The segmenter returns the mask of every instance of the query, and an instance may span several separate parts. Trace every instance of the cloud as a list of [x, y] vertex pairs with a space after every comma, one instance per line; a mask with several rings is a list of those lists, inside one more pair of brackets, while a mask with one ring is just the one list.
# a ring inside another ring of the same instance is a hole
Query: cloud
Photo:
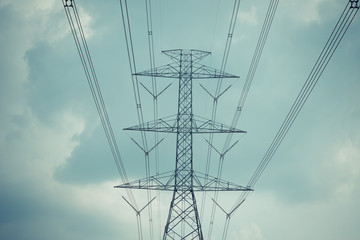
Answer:
[[295, 16], [298, 20], [304, 23], [308, 24], [314, 22], [320, 22], [320, 18], [318, 6], [325, 0], [316, 0], [314, 1], [300, 1], [302, 2], [294, 1], [292, 3], [292, 7], [297, 10], [297, 14]]
[[354, 139], [348, 139], [344, 140], [337, 150], [337, 152], [332, 160], [329, 164], [338, 171], [331, 178], [335, 183], [335, 187], [334, 194], [338, 200], [343, 201], [349, 201], [353, 196], [355, 190], [359, 188], [360, 166], [360, 153], [359, 136]]
[[110, 150], [107, 146], [105, 135], [101, 126], [97, 126], [95, 130], [88, 134], [89, 131], [83, 132], [77, 139], [82, 143], [76, 147], [69, 158], [63, 164], [59, 165], [54, 173], [55, 180], [66, 183], [81, 184], [86, 184], [106, 181], [107, 180], [119, 178], [116, 170]]
[[[47, 176], [49, 179], [55, 168], [71, 155], [71, 152], [78, 143], [72, 139], [83, 131], [83, 121], [70, 113], [66, 113], [62, 114], [58, 117], [58, 121], [55, 128], [42, 125], [31, 113], [30, 108], [23, 115], [14, 117], [11, 126], [5, 131], [5, 135], [2, 143], [3, 153], [3, 159], [6, 159], [2, 168], [3, 176], [14, 181], [28, 181], [31, 179], [43, 180], [42, 177]], [[12, 173], [14, 172], [19, 172], [15, 177]]]
[[278, 6], [283, 7], [282, 11], [285, 15], [289, 14], [288, 17], [292, 19], [295, 23], [302, 25], [308, 26], [315, 23], [320, 24], [330, 17], [333, 12], [338, 12], [338, 9], [342, 9], [345, 5], [342, 6], [340, 2], [333, 0], [329, 1], [321, 0], [306, 0], [302, 1], [290, 0], [292, 1], [281, 2]]
[[[54, 171], [72, 156], [74, 150], [79, 144], [79, 137], [91, 123], [86, 122], [82, 112], [76, 112], [70, 99], [63, 96], [61, 100], [56, 95], [61, 93], [64, 87], [61, 82], [63, 68], [56, 72], [54, 56], [60, 52], [53, 50], [69, 33], [62, 8], [58, 1], [25, 1], [17, 2], [3, 0], [0, 4], [1, 49], [0, 66], [1, 77], [0, 86], [0, 129], [0, 186], [2, 190], [0, 197], [0, 239], [97, 239], [101, 238], [114, 239], [122, 238], [129, 239], [124, 228], [118, 225], [128, 226], [127, 230], [136, 225], [127, 219], [130, 211], [122, 211], [119, 205], [119, 198], [112, 187], [118, 182], [103, 182], [87, 186], [75, 186], [54, 180]], [[84, 18], [85, 26], [91, 18]], [[50, 77], [55, 73], [57, 77]]]
[[255, 26], [256, 25], [258, 24], [257, 9], [255, 6], [251, 6], [250, 10], [248, 11], [239, 11], [238, 19], [239, 19], [241, 23], [244, 23]]
[[263, 235], [262, 234], [260, 227], [257, 224], [253, 223], [252, 224], [245, 226], [241, 226], [241, 228], [240, 230], [231, 232], [230, 237], [229, 239], [232, 240], [242, 239], [243, 240], [263, 240], [265, 239]]
[[[88, 187], [76, 187], [54, 181], [53, 174], [55, 169], [69, 157], [78, 143], [73, 137], [83, 132], [83, 120], [70, 113], [64, 113], [59, 116], [55, 126], [48, 127], [40, 122], [28, 111], [27, 115], [15, 120], [14, 127], [6, 131], [6, 137], [1, 143], [1, 185], [2, 190], [0, 211], [1, 215], [0, 236], [4, 239], [61, 239], [65, 238], [70, 239], [86, 238], [95, 239], [104, 235], [109, 228], [113, 228], [109, 233], [114, 233], [115, 225], [109, 226], [110, 222], [121, 222], [120, 214], [117, 215], [113, 205], [118, 200], [112, 188], [114, 181]], [[99, 205], [99, 197], [103, 203]], [[118, 205], [115, 209], [121, 209]], [[110, 239], [116, 239], [112, 235]]]
[[[0, 186], [2, 190], [0, 197], [0, 238], [5, 239], [120, 239], [131, 239], [136, 237], [136, 215], [112, 187], [118, 184], [112, 171], [108, 176], [109, 169], [115, 170], [106, 143], [80, 64], [60, 1], [25, 1], [17, 2], [5, 0], [0, 3], [1, 50], [0, 63], [0, 86]], [[305, 115], [319, 117], [320, 110], [328, 108], [330, 113], [321, 119], [317, 125], [312, 120], [292, 130], [296, 137], [288, 137], [258, 184], [259, 188], [233, 218], [229, 231], [229, 239], [289, 239], [296, 232], [302, 233], [295, 239], [309, 238], [313, 235], [321, 239], [341, 239], [342, 233], [350, 239], [356, 239], [359, 191], [359, 137], [357, 128], [358, 91], [352, 85], [351, 106], [355, 113], [348, 121], [337, 117], [345, 113], [333, 111], [344, 107], [328, 100], [338, 98], [338, 102], [344, 102], [344, 95], [331, 95], [324, 105], [313, 109]], [[290, 53], [286, 47], [282, 53], [273, 45], [268, 45], [269, 49], [275, 49], [269, 61], [262, 61], [262, 69], [270, 68], [275, 72], [259, 72], [258, 77], [268, 84], [259, 92], [259, 84], [250, 93], [260, 102], [250, 107], [259, 114], [248, 118], [249, 135], [230, 152], [234, 158], [228, 158], [224, 178], [253, 170], [271, 138], [278, 119], [286, 98], [294, 96], [295, 79], [303, 79], [298, 75], [301, 54], [299, 50]], [[323, 19], [323, 1], [297, 3], [292, 0], [291, 24], [317, 23]], [[104, 81], [105, 86], [111, 88], [111, 94], [119, 96], [121, 100], [110, 98], [115, 104], [108, 109], [118, 111], [121, 121], [131, 122], [129, 108], [133, 106], [127, 94], [130, 88], [123, 79], [130, 78], [121, 76], [120, 86], [114, 87], [110, 81]], [[143, 153], [134, 146], [127, 143], [123, 147], [138, 176], [144, 173], [137, 170], [143, 165]], [[98, 42], [106, 51], [96, 57], [98, 64], [113, 68], [119, 67], [109, 56], [114, 54], [113, 42], [107, 44]], [[261, 8], [252, 7], [241, 13], [242, 21], [250, 28], [258, 23]], [[79, 7], [87, 37], [94, 36], [93, 15]], [[174, 154], [170, 154], [165, 149], [162, 167], [173, 168]], [[166, 219], [171, 193], [161, 202], [162, 218]], [[223, 110], [227, 112], [238, 98], [232, 96]], [[139, 206], [145, 206], [145, 192], [135, 196], [140, 200]], [[313, 43], [304, 37], [294, 44], [300, 45]], [[216, 220], [221, 233], [224, 216], [220, 210], [221, 218]], [[175, 138], [174, 141], [163, 142], [173, 153]], [[358, 83], [356, 68], [347, 69], [354, 74], [354, 84]], [[169, 108], [166, 94], [161, 101], [165, 108]], [[352, 125], [351, 133], [338, 134]], [[247, 54], [243, 51], [238, 59], [246, 59]], [[128, 65], [120, 64], [119, 71], [123, 71]], [[191, 44], [194, 36], [185, 35]], [[336, 65], [336, 72], [340, 72], [343, 66]], [[341, 136], [334, 142], [330, 135]], [[121, 105], [126, 105], [126, 111], [120, 111]], [[285, 64], [294, 60], [296, 66]], [[286, 59], [278, 58], [281, 54], [286, 54]], [[332, 132], [322, 137], [314, 137], [328, 132]], [[115, 75], [109, 74], [106, 79], [112, 79]], [[256, 156], [248, 154], [247, 150], [254, 152]], [[146, 217], [146, 210], [143, 215], [144, 226]], [[164, 220], [158, 229], [163, 230]], [[257, 42], [250, 36], [249, 42]], [[246, 65], [235, 61], [237, 66]], [[134, 21], [134, 30], [139, 22]], [[333, 126], [342, 126], [340, 131]], [[335, 79], [345, 79], [341, 75]], [[341, 224], [337, 219], [345, 219]], [[292, 41], [300, 35], [294, 35]], [[351, 58], [354, 64], [359, 62]], [[331, 79], [327, 83], [337, 82]], [[242, 147], [241, 152], [235, 149]]]

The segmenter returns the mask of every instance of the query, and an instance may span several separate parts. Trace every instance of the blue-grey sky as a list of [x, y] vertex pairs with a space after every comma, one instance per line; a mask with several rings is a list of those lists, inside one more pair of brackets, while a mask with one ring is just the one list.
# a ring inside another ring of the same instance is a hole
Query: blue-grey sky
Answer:
[[[113, 186], [121, 183], [86, 81], [65, 14], [60, 0], [35, 1], [18, 1], [0, 0], [0, 239], [26, 240], [137, 239], [135, 214], [122, 198], [125, 192], [114, 190]], [[255, 191], [236, 212], [231, 221], [228, 236], [229, 240], [305, 239], [354, 240], [360, 237], [359, 223], [360, 179], [360, 19], [357, 15], [296, 121], [255, 187]], [[307, 77], [346, 4], [347, 0], [288, 0], [280, 1], [267, 42], [238, 126], [248, 134], [233, 137], [240, 142], [226, 155], [222, 177], [245, 186], [265, 153]], [[138, 124], [118, 0], [89, 1], [77, 0], [77, 4], [97, 74], [127, 172], [132, 180], [145, 177], [143, 153], [129, 138], [140, 140], [140, 134], [131, 132], [126, 133], [121, 129]], [[159, 51], [169, 49], [182, 48], [212, 51], [211, 55], [203, 63], [219, 69], [227, 35], [233, 1], [207, 0], [152, 0], [153, 28], [156, 65], [162, 65], [170, 61]], [[234, 84], [219, 102], [218, 121], [230, 124], [262, 25], [269, 1], [260, 0], [252, 1], [242, 0], [226, 71], [240, 76], [240, 80], [225, 80], [224, 87]], [[149, 68], [145, 11], [145, 1], [128, 1], [138, 70], [145, 70]], [[199, 82], [213, 91], [216, 85], [212, 79], [194, 82], [194, 113], [210, 119], [212, 99], [199, 87]], [[159, 97], [159, 116], [168, 116], [176, 113], [177, 82], [172, 80], [158, 79], [160, 89], [173, 82], [172, 86]], [[160, 145], [160, 172], [170, 171], [174, 166], [175, 137], [170, 135], [160, 135], [166, 139]], [[194, 149], [194, 165], [196, 170], [204, 171], [207, 147], [204, 136], [195, 136]], [[164, 193], [161, 197], [161, 225], [155, 225], [155, 237], [160, 240], [169, 204], [169, 195]], [[145, 120], [150, 121], [152, 117], [151, 96], [141, 88]], [[221, 239], [225, 215], [217, 209], [213, 239]], [[224, 194], [219, 197], [219, 204], [229, 209], [237, 198], [237, 194]], [[139, 206], [146, 204], [146, 192], [135, 192]], [[145, 239], [148, 239], [147, 212], [142, 213]], [[220, 150], [225, 138], [220, 136], [213, 142]], [[214, 173], [218, 160], [214, 151], [211, 167]], [[150, 88], [150, 79], [140, 78], [142, 82]], [[205, 237], [208, 223], [204, 221]], [[149, 145], [154, 144], [149, 134]]]

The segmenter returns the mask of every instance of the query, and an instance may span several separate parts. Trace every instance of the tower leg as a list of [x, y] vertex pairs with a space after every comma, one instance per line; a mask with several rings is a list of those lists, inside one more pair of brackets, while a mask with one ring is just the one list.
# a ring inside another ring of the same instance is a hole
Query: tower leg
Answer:
[[191, 51], [181, 51], [179, 61], [180, 65], [178, 103], [177, 126], [176, 158], [175, 181], [175, 187], [172, 200], [170, 206], [169, 213], [164, 233], [163, 240], [172, 239], [203, 239], [199, 217], [193, 187], [193, 151], [192, 144], [193, 140], [192, 131], [193, 116], [192, 107], [192, 53]]

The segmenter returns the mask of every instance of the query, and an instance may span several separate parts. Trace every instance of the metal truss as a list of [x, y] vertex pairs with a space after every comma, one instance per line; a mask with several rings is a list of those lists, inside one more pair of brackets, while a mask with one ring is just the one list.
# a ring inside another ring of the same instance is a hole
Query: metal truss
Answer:
[[[166, 191], [173, 191], [175, 187], [175, 171], [170, 171], [154, 176], [149, 177], [127, 183], [120, 185], [114, 187], [116, 188], [120, 188], [143, 189], [155, 190]], [[206, 176], [205, 174], [195, 171], [193, 171], [193, 191], [254, 191], [249, 187], [245, 187], [214, 177], [210, 176]], [[204, 184], [202, 183], [207, 182]]]
[[194, 134], [198, 133], [202, 134], [207, 133], [245, 133], [247, 132], [229, 126], [221, 123], [215, 122], [205, 118], [199, 116], [193, 115], [191, 121], [192, 119], [191, 129], [178, 129], [177, 124], [177, 115], [171, 116], [144, 123], [145, 124], [137, 125], [132, 127], [124, 128], [124, 130], [147, 131], [154, 132], [175, 133], [179, 130], [180, 131], [189, 131]]
[[[236, 78], [236, 76], [229, 74], [223, 72], [207, 66], [195, 63], [192, 67], [193, 68], [192, 73], [193, 78], [199, 79], [220, 78]], [[155, 77], [177, 78], [179, 78], [179, 77], [181, 73], [177, 67], [177, 63], [172, 63], [174, 64], [169, 64], [149, 70], [134, 74], [140, 76], [149, 76], [150, 74]]]
[[164, 66], [137, 73], [134, 75], [142, 76], [172, 78], [179, 78], [178, 99], [178, 111], [176, 115], [160, 119], [124, 129], [127, 130], [146, 131], [172, 133], [176, 133], [176, 162], [175, 171], [173, 171], [158, 175], [123, 184], [115, 187], [120, 188], [145, 189], [152, 190], [173, 191], [173, 195], [163, 236], [163, 240], [172, 239], [177, 239], [186, 240], [191, 239], [204, 240], [203, 236], [194, 191], [253, 191], [248, 187], [244, 187], [216, 178], [193, 171], [193, 134], [200, 133], [244, 133], [244, 131], [197, 116], [193, 115], [192, 84], [194, 79], [229, 78], [239, 78], [237, 76], [197, 63], [211, 53], [209, 52], [190, 49], [192, 50], [175, 49], [162, 52], [174, 62]]

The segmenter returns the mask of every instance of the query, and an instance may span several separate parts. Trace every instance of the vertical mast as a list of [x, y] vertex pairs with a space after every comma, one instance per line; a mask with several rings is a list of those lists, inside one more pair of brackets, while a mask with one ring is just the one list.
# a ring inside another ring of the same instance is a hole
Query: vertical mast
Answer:
[[163, 239], [203, 239], [201, 228], [193, 187], [193, 144], [192, 125], [193, 121], [192, 100], [192, 82], [193, 60], [193, 50], [179, 50], [179, 81], [178, 102], [177, 125], [176, 156], [175, 185], [167, 222], [165, 228]]
[[[235, 184], [194, 171], [193, 166], [193, 134], [220, 133], [244, 133], [244, 131], [194, 115], [192, 98], [193, 94], [192, 89], [192, 79], [201, 79], [236, 78], [239, 77], [224, 72], [198, 63], [202, 59], [210, 54], [208, 51], [176, 49], [163, 51], [173, 62], [165, 65], [141, 72], [135, 74], [139, 76], [145, 76], [178, 79], [179, 83], [178, 96], [178, 111], [175, 119], [166, 117], [124, 129], [128, 130], [173, 133], [177, 135], [176, 142], [176, 153], [175, 170], [169, 174], [169, 172], [122, 184], [114, 187], [119, 188], [146, 189], [165, 191], [172, 191], [173, 194], [163, 236], [163, 240], [204, 240], [203, 236], [194, 191], [252, 191], [252, 189]], [[200, 181], [207, 182], [204, 184]]]

